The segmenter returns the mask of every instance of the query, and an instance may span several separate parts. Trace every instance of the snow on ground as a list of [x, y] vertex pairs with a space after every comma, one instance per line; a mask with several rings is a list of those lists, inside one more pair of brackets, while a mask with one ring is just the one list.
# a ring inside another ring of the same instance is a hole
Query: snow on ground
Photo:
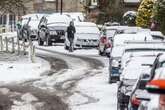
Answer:
[[[98, 70], [101, 73], [97, 74], [97, 71], [93, 70], [94, 74], [96, 74], [97, 75], [90, 76], [86, 78], [84, 78], [79, 82], [74, 90], [75, 91], [76, 91], [71, 97], [70, 95], [68, 102], [72, 110], [116, 110], [117, 108], [117, 85], [115, 84], [108, 84], [108, 58], [104, 57], [100, 57], [98, 54], [98, 50], [96, 49], [86, 49], [76, 50], [72, 53], [69, 52], [65, 50], [63, 46], [43, 47], [39, 46], [39, 48], [43, 48], [49, 50], [67, 54], [71, 54], [81, 56], [89, 57], [94, 58], [100, 60], [105, 64], [105, 68]], [[49, 80], [49, 84], [54, 83], [54, 85], [57, 80], [57, 83], [59, 78], [61, 81], [61, 78], [64, 79], [68, 76], [72, 77], [76, 76], [74, 74], [80, 75], [83, 71], [83, 69], [80, 71], [77, 69], [73, 70], [70, 70], [65, 73], [66, 74], [60, 75], [60, 79], [59, 77], [56, 81], [50, 80], [52, 81]], [[64, 75], [66, 77], [61, 77]]]
[[28, 56], [19, 56], [15, 54], [0, 53], [0, 82], [7, 83], [9, 83], [17, 81], [23, 81], [25, 80], [39, 78], [42, 73], [46, 71], [50, 70], [50, 66], [49, 63], [42, 59], [38, 58], [35, 59], [35, 63], [33, 63], [29, 60]]
[[[57, 44], [57, 46], [37, 46], [37, 47], [50, 50], [55, 51], [62, 53], [74, 55], [82, 55], [80, 56], [87, 55], [85, 56], [89, 55], [93, 55], [91, 56], [96, 55], [98, 55], [98, 50], [96, 49], [78, 49], [72, 52], [70, 52], [67, 50], [65, 50], [63, 44]], [[34, 44], [37, 45], [36, 41]]]
[[[72, 110], [116, 110], [117, 104], [116, 105], [117, 100], [116, 98], [117, 88], [116, 84], [113, 84], [111, 85], [107, 83], [109, 81], [105, 80], [108, 78], [108, 75], [105, 71], [104, 73], [95, 75], [96, 76], [92, 77], [82, 80], [77, 86], [76, 90], [86, 94], [87, 95], [94, 98], [96, 101], [97, 102], [86, 104], [82, 104], [82, 106], [80, 102], [80, 105], [76, 104], [77, 101], [84, 100], [83, 98], [79, 97], [72, 97], [70, 98], [71, 106]], [[107, 70], [107, 69], [108, 68], [104, 69]]]

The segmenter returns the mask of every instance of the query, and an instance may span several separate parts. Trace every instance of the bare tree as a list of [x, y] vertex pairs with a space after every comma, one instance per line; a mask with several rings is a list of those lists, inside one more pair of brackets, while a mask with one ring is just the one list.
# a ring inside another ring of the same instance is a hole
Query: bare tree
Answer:
[[27, 9], [26, 8], [24, 5], [25, 3], [29, 1], [30, 0], [0, 0], [0, 10], [1, 14], [5, 13], [9, 13], [18, 14], [19, 15], [21, 13], [25, 13], [23, 12]]

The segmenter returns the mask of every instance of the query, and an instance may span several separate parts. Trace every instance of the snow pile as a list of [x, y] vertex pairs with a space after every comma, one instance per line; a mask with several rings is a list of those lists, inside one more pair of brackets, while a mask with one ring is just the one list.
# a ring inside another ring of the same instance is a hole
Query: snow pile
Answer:
[[47, 61], [46, 63], [46, 61], [39, 58], [36, 58], [36, 63], [31, 63], [31, 62], [28, 57], [29, 56], [18, 56], [15, 54], [8, 54], [0, 53], [0, 81], [6, 83], [8, 83], [16, 81], [21, 81], [35, 78], [39, 78], [41, 73], [45, 72], [46, 71], [50, 70], [50, 66], [49, 65]]

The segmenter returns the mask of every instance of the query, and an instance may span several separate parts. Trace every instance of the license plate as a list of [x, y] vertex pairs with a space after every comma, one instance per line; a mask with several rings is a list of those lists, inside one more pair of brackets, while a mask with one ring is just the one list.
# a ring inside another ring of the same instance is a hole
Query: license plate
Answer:
[[55, 31], [50, 31], [50, 34], [53, 35], [57, 35], [57, 32]]
[[61, 36], [60, 39], [65, 39], [65, 36]]

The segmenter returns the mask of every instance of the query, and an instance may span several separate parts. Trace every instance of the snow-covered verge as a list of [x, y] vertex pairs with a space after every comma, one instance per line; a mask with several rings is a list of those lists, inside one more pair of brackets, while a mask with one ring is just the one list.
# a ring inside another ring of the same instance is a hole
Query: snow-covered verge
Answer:
[[36, 63], [33, 63], [30, 61], [28, 56], [26, 56], [20, 55], [20, 56], [16, 54], [4, 53], [1, 52], [0, 55], [0, 81], [3, 83], [7, 83], [23, 81], [27, 80], [32, 79], [40, 78], [40, 76], [42, 73], [47, 71], [50, 70], [50, 66], [48, 62], [40, 58], [36, 57], [35, 62]]

